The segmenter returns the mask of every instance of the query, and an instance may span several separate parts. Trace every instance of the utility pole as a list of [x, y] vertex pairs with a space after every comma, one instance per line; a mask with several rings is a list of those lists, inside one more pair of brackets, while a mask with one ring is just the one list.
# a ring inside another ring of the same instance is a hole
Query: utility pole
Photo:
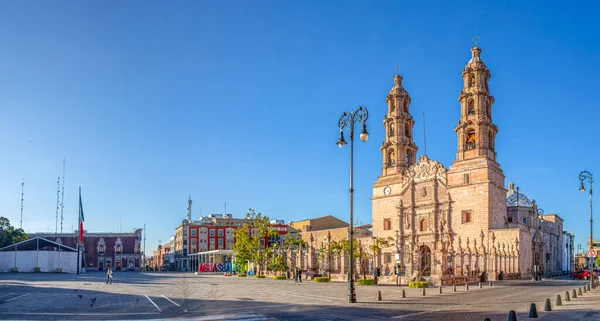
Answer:
[[63, 158], [63, 173], [62, 184], [61, 203], [61, 213], [60, 218], [61, 222], [60, 226], [61, 234], [63, 233], [63, 221], [64, 203], [64, 193], [65, 175], [65, 158]]
[[22, 185], [21, 202], [21, 208], [20, 225], [21, 230], [23, 227], [22, 222], [23, 214], [23, 210], [24, 192], [24, 180], [22, 180], [21, 187]]

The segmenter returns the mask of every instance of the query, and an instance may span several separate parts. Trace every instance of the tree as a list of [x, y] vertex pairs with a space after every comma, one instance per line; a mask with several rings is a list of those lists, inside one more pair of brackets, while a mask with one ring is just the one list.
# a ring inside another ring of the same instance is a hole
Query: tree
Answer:
[[268, 267], [272, 270], [276, 272], [282, 272], [287, 270], [289, 268], [288, 267], [282, 256], [277, 256], [269, 263]]
[[378, 237], [374, 237], [373, 241], [369, 247], [370, 250], [372, 254], [374, 261], [374, 267], [375, 269], [375, 264], [377, 264], [377, 268], [381, 266], [376, 262], [376, 258], [380, 256], [383, 249], [389, 247], [393, 244], [394, 238], [390, 237], [384, 238]]
[[23, 229], [14, 227], [10, 225], [10, 221], [7, 218], [0, 216], [0, 248], [20, 242], [29, 239], [29, 236], [25, 233]]
[[245, 219], [245, 223], [235, 231], [235, 239], [236, 261], [244, 262], [249, 261], [255, 263], [258, 268], [257, 275], [261, 275], [263, 270], [272, 254], [272, 250], [269, 246], [268, 241], [268, 237], [273, 237], [278, 235], [278, 233], [269, 222], [269, 218], [260, 213], [256, 213], [254, 209], [249, 209]]
[[[353, 256], [356, 261], [359, 265], [361, 274], [363, 275], [363, 279], [366, 279], [366, 274], [368, 267], [369, 254], [366, 246], [361, 243], [356, 239], [353, 239]], [[336, 251], [344, 252], [349, 254], [349, 248], [350, 242], [346, 239], [339, 241], [335, 248]]]
[[[299, 234], [291, 235], [289, 234], [285, 236], [283, 248], [285, 251], [289, 251], [292, 257], [296, 258], [298, 253], [302, 253], [302, 249], [306, 249], [306, 244]], [[294, 264], [293, 268], [295, 269], [297, 266], [296, 260], [294, 260]]]
[[595, 258], [595, 265], [596, 267], [600, 267], [600, 256], [599, 256]]

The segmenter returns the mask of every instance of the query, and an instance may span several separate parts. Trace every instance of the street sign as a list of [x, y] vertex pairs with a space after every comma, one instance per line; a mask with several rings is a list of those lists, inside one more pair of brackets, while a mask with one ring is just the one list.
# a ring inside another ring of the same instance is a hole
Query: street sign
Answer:
[[596, 252], [594, 250], [590, 249], [588, 251], [588, 257], [592, 258], [595, 257], [596, 257]]

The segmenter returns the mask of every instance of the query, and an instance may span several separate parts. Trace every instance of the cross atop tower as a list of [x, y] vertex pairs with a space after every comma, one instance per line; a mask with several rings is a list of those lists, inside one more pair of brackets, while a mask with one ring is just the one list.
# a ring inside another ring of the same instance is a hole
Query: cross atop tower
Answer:
[[399, 74], [399, 67], [400, 69], [399, 65], [396, 65], [396, 70], [398, 76]]
[[474, 47], [478, 47], [478, 40], [481, 39], [477, 36], [473, 36], [475, 37], [472, 39], [474, 43]]

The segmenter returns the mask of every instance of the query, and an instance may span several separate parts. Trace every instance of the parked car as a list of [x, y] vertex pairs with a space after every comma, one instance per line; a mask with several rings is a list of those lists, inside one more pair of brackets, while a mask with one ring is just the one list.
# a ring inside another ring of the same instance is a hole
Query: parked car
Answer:
[[[590, 270], [583, 270], [581, 271], [573, 272], [570, 276], [571, 279], [581, 279], [588, 280], [590, 277]], [[593, 275], [594, 278], [596, 278], [598, 273], [594, 272]]]

